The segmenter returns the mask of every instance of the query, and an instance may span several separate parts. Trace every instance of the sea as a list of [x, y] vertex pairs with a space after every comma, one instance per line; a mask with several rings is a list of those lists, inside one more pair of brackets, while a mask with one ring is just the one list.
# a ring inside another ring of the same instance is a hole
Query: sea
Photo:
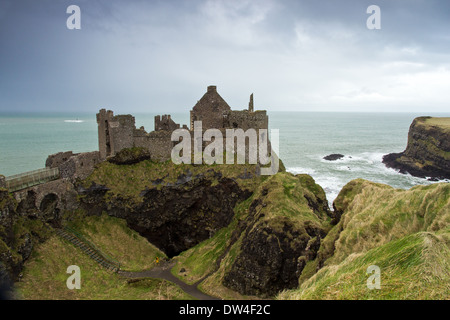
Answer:
[[[383, 155], [405, 150], [409, 126], [415, 117], [424, 115], [449, 117], [450, 113], [357, 113], [335, 112], [269, 112], [269, 129], [279, 129], [279, 155], [287, 170], [295, 174], [305, 173], [311, 175], [324, 190], [330, 206], [344, 185], [353, 179], [360, 178], [390, 185], [395, 188], [408, 189], [416, 185], [435, 183], [426, 179], [414, 177], [408, 174], [402, 174], [393, 169], [387, 168], [382, 162]], [[84, 152], [98, 150], [98, 141], [96, 117], [95, 113], [46, 113], [26, 114], [2, 113], [0, 117], [0, 174], [8, 176], [45, 167], [45, 161], [48, 155], [63, 151]], [[144, 126], [147, 132], [153, 131], [155, 114], [149, 113], [142, 114], [134, 113], [137, 128]], [[172, 118], [176, 123], [189, 124], [189, 113], [172, 113]], [[344, 154], [344, 158], [334, 161], [327, 161], [322, 157], [334, 153]]]

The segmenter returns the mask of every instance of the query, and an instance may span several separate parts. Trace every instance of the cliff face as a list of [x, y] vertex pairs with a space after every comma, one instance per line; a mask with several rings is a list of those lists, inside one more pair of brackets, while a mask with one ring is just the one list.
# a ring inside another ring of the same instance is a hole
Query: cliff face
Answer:
[[412, 175], [425, 178], [430, 177], [440, 179], [450, 179], [450, 118], [419, 117], [414, 120], [410, 127], [408, 135], [408, 143], [404, 152], [398, 153], [393, 153], [383, 156], [383, 162], [387, 166], [395, 169], [399, 169], [401, 173], [409, 173]]
[[129, 227], [138, 232], [170, 257], [176, 255], [185, 250], [214, 235], [216, 231], [229, 224], [234, 214], [233, 209], [237, 202], [245, 199], [251, 194], [247, 191], [240, 189], [236, 182], [227, 178], [223, 178], [218, 174], [216, 182], [211, 181], [211, 177], [199, 176], [189, 181], [162, 188], [155, 187], [141, 191], [142, 201], [134, 202], [127, 198], [120, 195], [107, 197], [108, 188], [101, 186], [93, 186], [88, 189], [81, 190], [81, 203], [88, 214], [98, 215], [105, 212], [114, 217], [125, 219]]
[[[321, 241], [325, 237], [331, 216], [323, 189], [308, 175], [294, 175], [284, 172], [268, 177], [258, 176], [256, 166], [176, 166], [169, 162], [163, 164], [147, 161], [132, 165], [118, 165], [105, 162], [96, 169], [91, 177], [79, 187], [80, 203], [85, 212], [90, 215], [98, 215], [105, 211], [108, 215], [127, 220], [128, 226], [170, 256], [178, 256], [184, 251], [193, 265], [180, 263], [179, 267], [184, 269], [183, 274], [188, 277], [196, 277], [196, 281], [214, 271], [214, 266], [227, 269], [221, 275], [220, 285], [242, 294], [270, 297], [284, 289], [297, 287], [298, 277], [308, 261], [314, 259]], [[191, 273], [192, 269], [203, 270], [200, 274]]]
[[174, 268], [186, 279], [193, 283], [205, 278], [201, 285], [202, 289], [212, 295], [219, 295], [223, 298], [236, 299], [236, 292], [242, 295], [250, 295], [267, 298], [272, 297], [282, 290], [297, 287], [299, 277], [308, 262], [315, 259], [318, 249], [330, 226], [330, 215], [324, 191], [309, 175], [293, 175], [283, 171], [267, 178], [254, 191], [251, 197], [235, 206], [235, 215], [231, 223], [216, 236], [183, 253], [177, 257], [178, 265]]

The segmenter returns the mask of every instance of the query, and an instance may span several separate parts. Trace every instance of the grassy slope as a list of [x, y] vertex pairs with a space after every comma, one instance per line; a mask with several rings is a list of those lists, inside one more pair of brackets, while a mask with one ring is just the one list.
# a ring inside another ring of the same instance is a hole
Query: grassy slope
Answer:
[[[250, 198], [236, 206], [234, 219], [228, 227], [224, 228], [213, 237], [186, 251], [177, 257], [177, 264], [172, 271], [176, 275], [186, 281], [193, 283], [208, 275], [212, 271], [216, 270], [216, 260], [223, 255], [223, 259], [218, 270], [208, 277], [205, 281], [200, 284], [200, 288], [210, 294], [226, 299], [250, 299], [256, 297], [245, 297], [225, 287], [221, 284], [225, 274], [230, 268], [239, 252], [243, 234], [230, 248], [230, 237], [239, 222], [248, 218], [249, 206], [255, 199], [263, 198], [265, 206], [259, 206], [257, 209], [262, 217], [258, 221], [273, 219], [280, 216], [292, 219], [302, 225], [306, 220], [328, 229], [329, 219], [325, 214], [316, 214], [309, 207], [304, 195], [311, 195], [314, 191], [325, 200], [325, 195], [320, 186], [316, 185], [311, 177], [304, 175], [295, 176], [289, 173], [278, 173], [265, 181], [258, 187]], [[261, 196], [265, 189], [269, 192], [265, 197]], [[185, 268], [186, 272], [180, 273], [181, 269]]]
[[[321, 250], [331, 256], [320, 271], [313, 276], [313, 272], [307, 277], [300, 277], [300, 288], [281, 293], [279, 299], [425, 299], [448, 298], [448, 290], [450, 286], [450, 257], [449, 253], [450, 237], [450, 185], [446, 183], [435, 184], [427, 186], [417, 186], [408, 190], [401, 190], [359, 179], [351, 182], [344, 187], [335, 202], [335, 206], [344, 212], [340, 222], [332, 229], [322, 243]], [[381, 269], [382, 281], [382, 289], [370, 291], [366, 285], [366, 268], [372, 264], [378, 265]]]
[[155, 264], [157, 258], [166, 258], [167, 256], [161, 251], [136, 232], [128, 228], [125, 220], [116, 218], [103, 214], [101, 217], [95, 216], [83, 217], [69, 223], [70, 227], [83, 235], [86, 239], [90, 241], [105, 254], [110, 257], [119, 262], [122, 270], [133, 271], [140, 271], [152, 268]]
[[[278, 299], [356, 299], [360, 300], [373, 299], [448, 299], [448, 293], [450, 289], [450, 254], [449, 243], [450, 231], [437, 233], [423, 232], [416, 233], [388, 243], [370, 250], [364, 253], [351, 254], [340, 263], [323, 268], [315, 275], [303, 283], [299, 289], [284, 292], [279, 295]], [[380, 278], [381, 290], [367, 288], [367, 281], [370, 275], [366, 273], [370, 265], [377, 265], [380, 269]]]
[[[110, 272], [103, 268], [79, 249], [68, 242], [55, 235], [35, 249], [30, 260], [26, 262], [22, 280], [16, 284], [19, 298], [28, 299], [155, 299], [191, 299], [184, 293], [177, 286], [165, 281], [150, 279], [134, 282], [129, 282], [117, 274]], [[71, 226], [78, 226], [80, 231], [94, 242], [97, 247], [120, 262], [123, 269], [141, 270], [149, 268], [154, 265], [156, 256], [164, 257], [163, 253], [150, 244], [136, 233], [128, 229], [122, 220], [105, 216], [99, 217], [88, 217], [77, 221]], [[78, 265], [81, 270], [81, 290], [69, 290], [66, 286], [66, 280], [70, 275], [66, 273], [67, 267], [71, 265]]]

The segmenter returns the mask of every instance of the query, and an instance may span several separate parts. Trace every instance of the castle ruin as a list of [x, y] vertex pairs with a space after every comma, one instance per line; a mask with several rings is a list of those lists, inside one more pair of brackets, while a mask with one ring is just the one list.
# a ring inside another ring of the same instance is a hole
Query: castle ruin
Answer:
[[[171, 118], [171, 115], [155, 116], [154, 131], [147, 133], [143, 127], [137, 129], [135, 125], [135, 118], [131, 115], [114, 115], [113, 111], [109, 110], [101, 109], [97, 115], [99, 148], [100, 159], [103, 160], [114, 155], [124, 148], [141, 147], [148, 149], [153, 160], [166, 161], [171, 158], [171, 150], [176, 143], [171, 140], [172, 132], [177, 129], [180, 129], [180, 124], [175, 123]], [[216, 86], [208, 86], [207, 91], [203, 96], [195, 105], [190, 112], [190, 128], [183, 124], [185, 130], [194, 131], [194, 121], [202, 121], [202, 130], [213, 129], [220, 129], [223, 133], [227, 129], [234, 129], [239, 128], [245, 131], [251, 128], [256, 130], [263, 129], [268, 129], [268, 117], [265, 110], [260, 110], [254, 111], [253, 94], [251, 94], [248, 109], [240, 110], [232, 110], [225, 100], [218, 94]]]

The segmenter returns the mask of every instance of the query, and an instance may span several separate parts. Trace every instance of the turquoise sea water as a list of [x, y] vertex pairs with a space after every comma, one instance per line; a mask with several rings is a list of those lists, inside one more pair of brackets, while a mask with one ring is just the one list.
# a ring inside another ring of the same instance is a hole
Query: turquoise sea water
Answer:
[[[326, 190], [328, 201], [332, 202], [342, 187], [352, 179], [363, 178], [377, 182], [385, 183], [397, 188], [409, 188], [415, 185], [432, 183], [427, 180], [397, 173], [395, 170], [386, 168], [381, 161], [383, 154], [403, 151], [406, 146], [408, 130], [413, 119], [417, 116], [427, 115], [438, 116], [450, 116], [450, 114], [375, 113], [332, 113], [310, 112], [269, 112], [269, 128], [279, 129], [280, 137], [280, 156], [289, 172], [296, 173], [308, 173]], [[44, 167], [47, 156], [60, 151], [68, 151], [81, 152], [98, 150], [97, 127], [95, 114], [0, 114], [0, 174], [7, 176]], [[154, 114], [134, 114], [137, 127], [144, 126], [147, 131], [153, 130]], [[189, 112], [181, 114], [171, 114], [174, 121], [183, 124], [189, 124]], [[333, 161], [326, 161], [321, 158], [332, 153], [340, 153], [345, 155], [344, 159]]]

